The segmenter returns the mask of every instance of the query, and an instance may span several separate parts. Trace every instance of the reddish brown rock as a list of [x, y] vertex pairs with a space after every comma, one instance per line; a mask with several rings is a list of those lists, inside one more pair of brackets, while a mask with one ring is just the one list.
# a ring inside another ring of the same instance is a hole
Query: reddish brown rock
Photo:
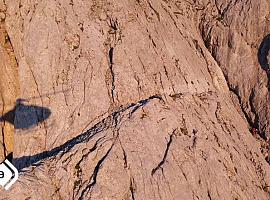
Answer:
[[[26, 99], [23, 106], [40, 106], [43, 115], [33, 115], [30, 119], [29, 126], [16, 130], [15, 136], [14, 163], [21, 171], [19, 179], [9, 192], [0, 193], [6, 199], [219, 199], [269, 199], [269, 166], [260, 150], [262, 144], [250, 132], [250, 125], [255, 123], [253, 109], [250, 104], [250, 93], [256, 84], [266, 85], [267, 76], [256, 60], [259, 46], [249, 47], [253, 42], [262, 39], [259, 35], [241, 34], [240, 30], [249, 27], [259, 32], [260, 28], [253, 20], [254, 14], [261, 15], [267, 4], [258, 10], [259, 1], [247, 4], [251, 7], [247, 9], [244, 1], [199, 1], [195, 3], [180, 1], [63, 1], [22, 2], [7, 1], [6, 26], [19, 66], [19, 71], [21, 98]], [[255, 96], [264, 104], [253, 105], [262, 124], [267, 124], [268, 117], [262, 118], [264, 111], [259, 112], [260, 105], [267, 105], [265, 98]], [[22, 127], [25, 122], [19, 109], [16, 115], [15, 126]], [[231, 93], [235, 84], [240, 92], [237, 96]], [[241, 28], [242, 20], [251, 23]], [[232, 17], [237, 12], [246, 17]], [[51, 114], [44, 117], [45, 107]], [[257, 64], [245, 66], [252, 61]], [[254, 77], [260, 77], [257, 83]], [[222, 23], [229, 23], [228, 27]]]

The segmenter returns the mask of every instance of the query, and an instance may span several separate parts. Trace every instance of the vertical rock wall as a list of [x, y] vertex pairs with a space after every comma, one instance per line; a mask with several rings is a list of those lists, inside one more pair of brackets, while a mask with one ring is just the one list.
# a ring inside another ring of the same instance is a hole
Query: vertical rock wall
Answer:
[[19, 95], [19, 82], [18, 67], [15, 55], [11, 44], [10, 39], [6, 30], [5, 20], [6, 14], [6, 6], [3, 1], [0, 1], [0, 55], [1, 59], [0, 66], [0, 106], [1, 110], [0, 131], [0, 163], [8, 156], [13, 156], [9, 155], [13, 152], [14, 146], [14, 127], [15, 109], [16, 101]]
[[[6, 2], [7, 6], [6, 26], [19, 65], [20, 89], [23, 105], [16, 110], [15, 157], [14, 162], [21, 172], [19, 180], [10, 191], [1, 193], [3, 198], [10, 199], [154, 199], [247, 199], [269, 200], [269, 166], [260, 150], [260, 143], [252, 136], [241, 102], [232, 100], [230, 92], [231, 85], [226, 74], [226, 69], [217, 58], [209, 46], [220, 48], [225, 45], [207, 45], [205, 34], [207, 18], [211, 18], [210, 11], [217, 12], [219, 7], [234, 8], [234, 3], [229, 3], [229, 7], [224, 6], [230, 1], [174, 1], [148, 0], [128, 1], [124, 0], [112, 1], [97, 0], [91, 1], [74, 0], [20, 1], [11, 0]], [[25, 120], [23, 108], [30, 111], [29, 127], [23, 126]], [[208, 37], [223, 37], [223, 32], [216, 31]], [[246, 9], [244, 1], [237, 1], [241, 6]], [[214, 14], [213, 24], [217, 20]], [[242, 50], [234, 55], [241, 55]], [[42, 115], [35, 111], [40, 110]]]

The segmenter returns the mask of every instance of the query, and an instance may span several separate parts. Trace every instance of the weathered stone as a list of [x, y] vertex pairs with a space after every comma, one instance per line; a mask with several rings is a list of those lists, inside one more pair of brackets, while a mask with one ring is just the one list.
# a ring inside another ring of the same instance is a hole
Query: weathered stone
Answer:
[[[168, 199], [269, 199], [270, 168], [265, 159], [266, 153], [261, 151], [261, 139], [251, 134], [250, 129], [259, 118], [261, 124], [256, 128], [264, 130], [261, 126], [269, 124], [264, 108], [268, 106], [266, 98], [257, 94], [268, 95], [266, 72], [259, 66], [257, 58], [259, 42], [263, 38], [258, 34], [262, 28], [258, 23], [267, 19], [267, 2], [263, 0], [253, 1], [202, 0], [198, 1], [151, 1], [147, 0], [131, 1], [106, 1], [102, 0], [92, 1], [21, 1], [6, 1], [7, 9], [5, 24], [19, 67], [20, 107], [16, 108], [15, 130], [14, 164], [21, 170], [19, 181], [7, 192], [1, 191], [1, 197], [8, 199]], [[24, 108], [31, 113], [37, 110], [36, 116], [29, 114], [30, 118], [25, 124]], [[260, 99], [261, 104], [251, 105], [254, 99]], [[250, 94], [253, 89], [255, 97], [250, 100]], [[255, 89], [259, 83], [260, 90]], [[254, 109], [259, 116], [254, 115]], [[252, 32], [246, 30], [257, 30]]]

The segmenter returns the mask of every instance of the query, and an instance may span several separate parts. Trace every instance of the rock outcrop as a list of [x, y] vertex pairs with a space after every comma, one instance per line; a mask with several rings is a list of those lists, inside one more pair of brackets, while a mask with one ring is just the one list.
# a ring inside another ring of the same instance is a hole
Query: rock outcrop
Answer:
[[[265, 0], [228, 1], [224, 0], [176, 1], [148, 0], [126, 1], [106, 1], [102, 0], [88, 1], [75, 0], [21, 1], [10, 0], [5, 2], [6, 9], [4, 22], [19, 69], [16, 88], [20, 88], [20, 98], [15, 110], [14, 163], [20, 171], [20, 178], [9, 191], [1, 191], [1, 199], [167, 199], [251, 199], [266, 200], [270, 198], [270, 167], [266, 160], [267, 152], [261, 145], [267, 146], [267, 137], [269, 129], [268, 98], [269, 94], [267, 71], [258, 57], [263, 54], [265, 67], [268, 44], [259, 45], [267, 34], [267, 14], [269, 3]], [[250, 128], [258, 128], [260, 137], [252, 136]]]
[[[270, 126], [269, 103], [269, 69], [267, 56], [269, 49], [269, 38], [270, 28], [269, 13], [270, 5], [269, 1], [259, 0], [261, 1], [236, 1], [238, 0], [222, 1], [203, 1], [198, 4], [201, 8], [197, 16], [198, 18], [197, 23], [206, 46], [221, 68], [228, 83], [229, 88], [237, 97], [248, 122], [250, 126], [259, 130], [259, 136], [265, 140], [269, 137]], [[265, 144], [264, 155], [270, 164], [270, 151], [269, 144]]]

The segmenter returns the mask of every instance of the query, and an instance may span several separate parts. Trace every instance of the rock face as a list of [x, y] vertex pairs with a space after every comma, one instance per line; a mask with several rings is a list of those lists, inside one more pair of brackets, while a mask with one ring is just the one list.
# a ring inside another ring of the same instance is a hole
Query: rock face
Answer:
[[[21, 172], [19, 180], [9, 191], [1, 191], [1, 199], [132, 199], [251, 199], [266, 200], [270, 198], [270, 168], [265, 159], [267, 151], [261, 152], [261, 144], [267, 145], [267, 136], [269, 131], [267, 57], [268, 49], [267, 39], [262, 40], [268, 33], [268, 2], [263, 0], [230, 1], [224, 0], [176, 1], [148, 0], [126, 1], [106, 1], [102, 0], [88, 1], [75, 0], [21, 1], [10, 0], [5, 2], [6, 7], [4, 24], [11, 42], [19, 70], [15, 87], [20, 89], [20, 97], [15, 110], [14, 163]], [[252, 135], [249, 128], [257, 128], [262, 139]]]
[[[270, 74], [267, 56], [270, 46], [269, 34], [270, 30], [269, 11], [270, 5], [269, 1], [259, 0], [261, 1], [222, 1], [211, 1], [206, 4], [202, 1], [199, 5], [203, 8], [197, 14], [197, 23], [200, 29], [201, 34], [206, 46], [221, 68], [228, 83], [230, 90], [238, 97], [242, 110], [245, 115], [247, 120], [251, 127], [258, 129], [260, 137], [266, 140], [269, 136], [270, 129], [269, 100], [269, 82]], [[269, 150], [265, 152], [265, 156], [270, 164]], [[269, 141], [268, 146], [269, 149]]]
[[1, 71], [0, 76], [0, 106], [1, 110], [0, 121], [0, 163], [3, 162], [6, 157], [10, 157], [13, 151], [14, 132], [15, 102], [19, 95], [19, 83], [18, 67], [16, 59], [14, 53], [13, 48], [10, 42], [10, 39], [8, 35], [4, 21], [5, 19], [5, 15], [6, 7], [2, 0], [0, 2], [0, 59], [1, 57], [0, 68]]

